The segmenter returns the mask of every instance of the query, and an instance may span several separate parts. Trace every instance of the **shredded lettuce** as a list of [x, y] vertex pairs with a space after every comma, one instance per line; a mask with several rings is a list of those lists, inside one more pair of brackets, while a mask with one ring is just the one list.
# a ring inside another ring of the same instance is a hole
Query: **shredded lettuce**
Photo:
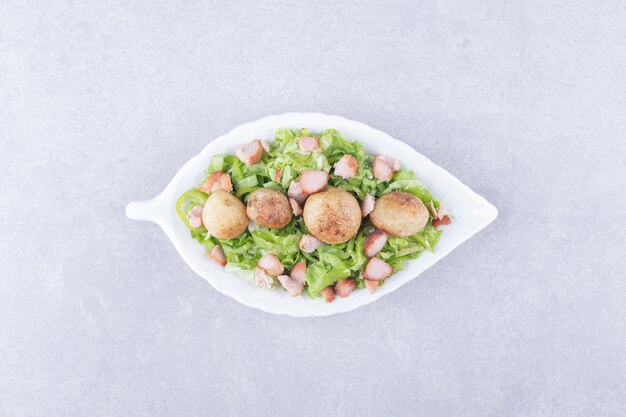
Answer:
[[[311, 133], [306, 129], [279, 128], [275, 132], [274, 142], [270, 146], [270, 152], [265, 152], [260, 163], [250, 166], [244, 164], [234, 155], [215, 155], [206, 170], [207, 175], [219, 171], [229, 173], [234, 187], [234, 195], [246, 201], [249, 193], [261, 187], [286, 192], [291, 182], [298, 179], [304, 170], [323, 170], [330, 173], [329, 185], [348, 191], [361, 200], [368, 194], [377, 197], [395, 191], [404, 191], [415, 195], [427, 205], [432, 201], [437, 208], [441, 205], [409, 170], [401, 170], [395, 173], [390, 181], [382, 181], [374, 178], [372, 170], [373, 156], [367, 155], [360, 142], [348, 140], [332, 128], [319, 133]], [[307, 262], [306, 283], [307, 294], [312, 298], [320, 296], [320, 291], [327, 286], [335, 284], [339, 279], [351, 277], [356, 279], [358, 288], [364, 286], [362, 273], [368, 261], [364, 254], [365, 239], [374, 229], [368, 218], [364, 219], [359, 233], [346, 243], [333, 245], [325, 244], [312, 253], [305, 253], [299, 250], [300, 238], [308, 232], [301, 216], [295, 218], [283, 229], [266, 229], [253, 224], [240, 236], [234, 239], [222, 240], [209, 236], [204, 226], [194, 229], [189, 224], [187, 213], [194, 205], [203, 204], [208, 196], [202, 192], [192, 189], [182, 195], [177, 204], [177, 211], [194, 238], [209, 251], [219, 244], [227, 257], [227, 269], [253, 282], [254, 270], [262, 254], [270, 252], [278, 257], [287, 270], [303, 259]], [[396, 271], [402, 269], [405, 261], [417, 258], [424, 250], [433, 251], [442, 233], [429, 222], [421, 232], [407, 238], [391, 237], [377, 256], [392, 266]], [[352, 155], [359, 162], [359, 168], [356, 176], [347, 180], [333, 174], [332, 166], [346, 154]], [[316, 136], [320, 138], [321, 152], [301, 153], [298, 144], [299, 136]]]
[[318, 296], [321, 290], [327, 286], [332, 285], [342, 278], [355, 277], [358, 281], [362, 281], [361, 271], [364, 269], [367, 259], [364, 254], [364, 245], [366, 234], [362, 231], [345, 243], [332, 245], [326, 244], [319, 247], [314, 253], [308, 254], [304, 254], [307, 260], [307, 271], [306, 275], [307, 293], [312, 298]]
[[425, 249], [433, 253], [434, 249], [439, 239], [441, 232], [429, 223], [423, 230], [416, 234], [405, 238], [390, 236], [386, 244], [377, 256], [393, 267], [396, 271], [404, 268], [404, 261], [417, 258]]

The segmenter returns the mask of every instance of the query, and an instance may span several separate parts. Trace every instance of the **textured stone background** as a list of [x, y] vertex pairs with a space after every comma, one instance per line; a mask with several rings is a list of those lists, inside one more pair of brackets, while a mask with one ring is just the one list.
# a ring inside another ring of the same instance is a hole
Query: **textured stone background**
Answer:
[[[531, 1], [367, 2], [363, 1], [265, 2], [39, 2], [4, 0], [0, 10], [0, 416], [320, 416], [626, 416], [625, 156], [626, 152], [626, 7], [624, 1]], [[161, 190], [182, 164], [215, 137], [246, 121], [285, 111], [320, 111], [362, 120], [409, 143], [492, 201], [501, 211], [496, 222], [416, 280], [381, 301], [348, 314], [321, 319], [294, 319], [257, 312], [217, 293], [186, 266], [157, 226], [124, 218], [127, 201], [151, 197]]]

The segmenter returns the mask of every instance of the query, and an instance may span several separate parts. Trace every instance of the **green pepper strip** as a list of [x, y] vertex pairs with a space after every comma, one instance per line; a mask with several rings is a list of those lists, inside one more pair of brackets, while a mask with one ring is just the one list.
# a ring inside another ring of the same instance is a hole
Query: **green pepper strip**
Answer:
[[176, 210], [179, 216], [183, 221], [189, 230], [193, 231], [206, 230], [204, 226], [202, 226], [199, 228], [194, 228], [189, 224], [188, 213], [194, 206], [199, 205], [203, 207], [207, 201], [208, 195], [200, 191], [195, 189], [191, 189], [181, 195], [176, 204]]

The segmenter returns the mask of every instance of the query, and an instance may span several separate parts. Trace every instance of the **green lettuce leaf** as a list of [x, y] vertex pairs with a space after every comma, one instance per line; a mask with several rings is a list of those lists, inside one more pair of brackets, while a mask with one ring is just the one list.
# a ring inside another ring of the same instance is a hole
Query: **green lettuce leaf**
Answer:
[[390, 236], [386, 244], [377, 256], [393, 267], [396, 271], [404, 268], [404, 262], [408, 260], [417, 258], [425, 249], [434, 253], [434, 249], [439, 239], [441, 232], [429, 223], [423, 230], [416, 234], [405, 238]]
[[312, 298], [319, 296], [320, 291], [327, 286], [332, 285], [342, 278], [346, 278], [353, 277], [362, 280], [360, 271], [365, 267], [367, 260], [364, 254], [364, 244], [366, 237], [365, 233], [362, 231], [347, 242], [342, 244], [325, 244], [319, 247], [314, 253], [308, 254], [304, 254], [307, 260], [307, 271], [306, 275], [307, 291], [308, 295]]

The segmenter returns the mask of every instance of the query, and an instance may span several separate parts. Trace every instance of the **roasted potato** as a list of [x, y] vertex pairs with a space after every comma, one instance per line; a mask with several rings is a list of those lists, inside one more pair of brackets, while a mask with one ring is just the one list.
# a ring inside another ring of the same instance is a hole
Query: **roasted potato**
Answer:
[[361, 210], [358, 201], [348, 192], [335, 188], [331, 188], [326, 191], [317, 193], [310, 196], [306, 201], [303, 213], [305, 223], [310, 233], [323, 242], [330, 244], [334, 244], [346, 242], [358, 232], [361, 222]]
[[401, 237], [407, 237], [415, 234], [422, 230], [428, 222], [429, 216], [428, 210], [421, 200], [412, 194], [404, 192], [393, 192], [382, 196], [376, 200], [374, 209], [370, 214], [370, 219], [374, 226], [392, 236]]
[[232, 239], [238, 237], [246, 230], [248, 223], [248, 218], [246, 214], [246, 207], [237, 197], [225, 191], [220, 190], [213, 193], [209, 196], [202, 212], [202, 220], [209, 233], [213, 236], [219, 239]]
[[290, 221], [292, 217], [292, 209], [288, 199], [285, 195], [275, 190], [264, 188], [259, 188], [251, 193], [248, 198], [247, 207], [247, 215], [252, 221], [260, 226], [268, 228], [281, 228], [287, 225]]

